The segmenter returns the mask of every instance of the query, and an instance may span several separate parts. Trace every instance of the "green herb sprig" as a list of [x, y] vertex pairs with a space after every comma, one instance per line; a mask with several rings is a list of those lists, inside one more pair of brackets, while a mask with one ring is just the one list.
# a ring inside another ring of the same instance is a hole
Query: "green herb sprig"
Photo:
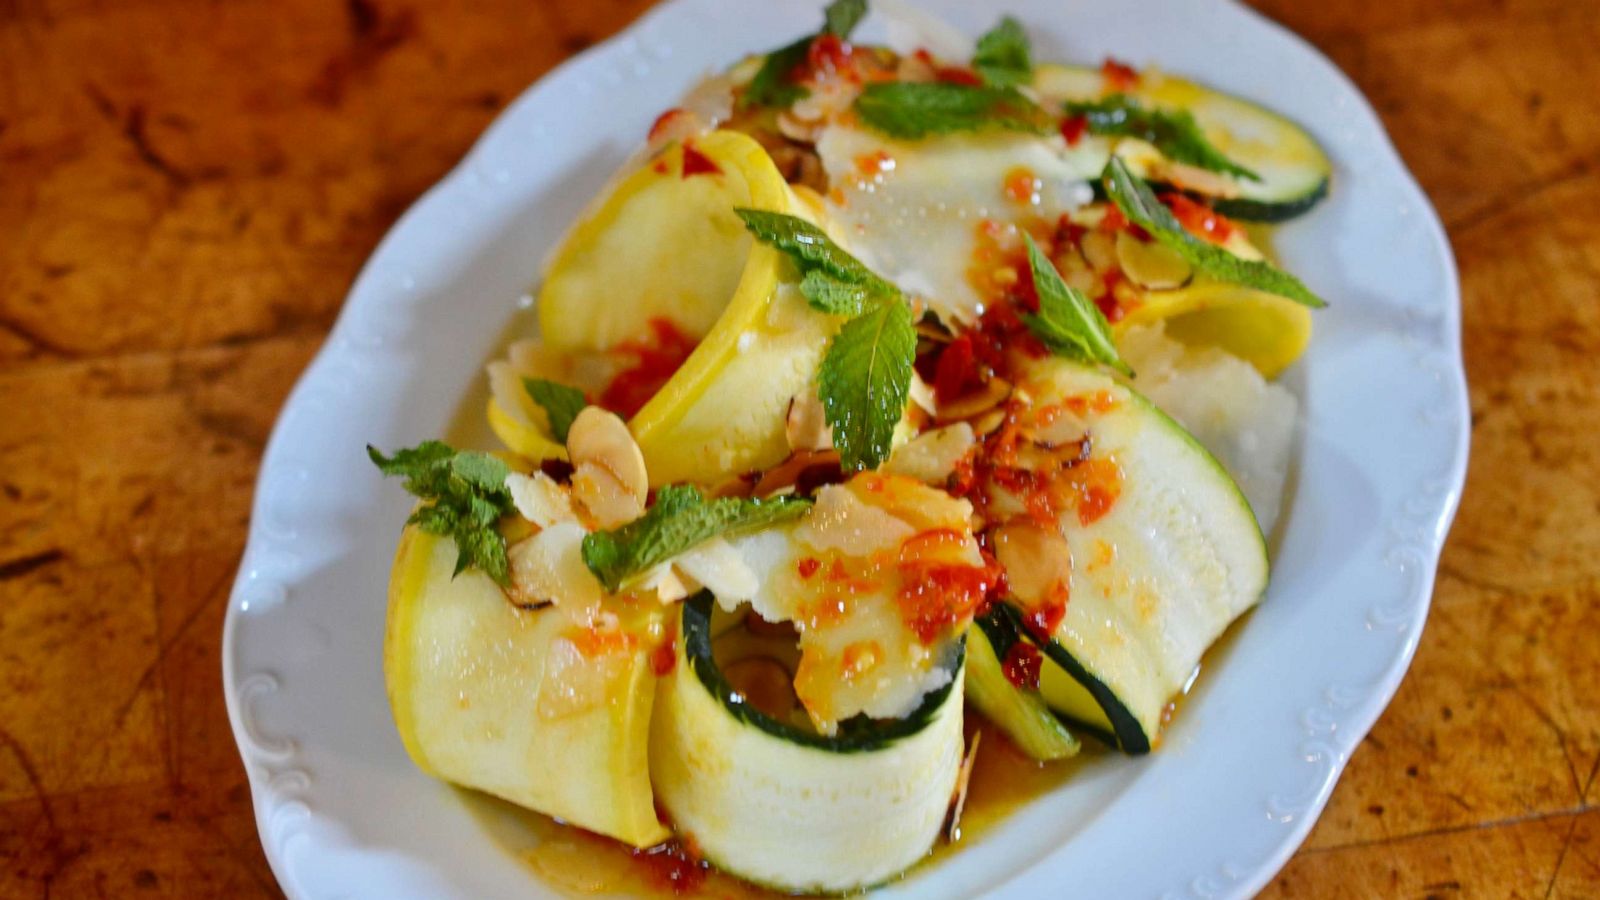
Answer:
[[1125, 375], [1132, 376], [1133, 372], [1121, 358], [1110, 336], [1109, 324], [1099, 308], [1081, 292], [1066, 284], [1050, 261], [1040, 250], [1031, 237], [1024, 234], [1032, 281], [1040, 305], [1037, 313], [1024, 313], [1020, 317], [1030, 330], [1054, 353], [1108, 366]]
[[1147, 108], [1136, 99], [1124, 94], [1114, 94], [1096, 101], [1082, 102], [1068, 101], [1063, 106], [1069, 116], [1083, 117], [1090, 134], [1139, 138], [1151, 144], [1169, 159], [1212, 171], [1260, 182], [1258, 173], [1232, 161], [1207, 139], [1191, 113], [1185, 110], [1170, 111]]
[[514, 511], [513, 499], [504, 482], [510, 470], [503, 461], [487, 453], [456, 450], [443, 442], [430, 440], [411, 448], [399, 450], [390, 458], [369, 444], [367, 454], [384, 475], [404, 477], [404, 489], [424, 501], [407, 520], [427, 532], [452, 537], [458, 549], [454, 572], [457, 576], [469, 566], [478, 567], [504, 588], [510, 585], [506, 541], [496, 526], [500, 519]]
[[932, 135], [989, 130], [1005, 130], [1047, 135], [1055, 126], [1053, 118], [1043, 109], [1012, 86], [972, 85], [943, 82], [875, 82], [867, 85], [855, 101], [854, 109], [865, 124], [890, 137], [908, 140], [916, 140]]
[[851, 472], [878, 467], [890, 454], [894, 429], [904, 414], [908, 400], [916, 342], [915, 324], [901, 291], [833, 242], [820, 228], [800, 218], [780, 213], [740, 208], [736, 210], [750, 231], [760, 240], [787, 254], [802, 272], [800, 291], [814, 309], [830, 314], [851, 317], [830, 342], [818, 372], [819, 395], [844, 469]]
[[999, 87], [1010, 87], [1031, 82], [1033, 71], [1030, 42], [1024, 29], [1016, 19], [1005, 15], [996, 26], [979, 38], [972, 65], [987, 85]]
[[1113, 154], [1101, 178], [1107, 195], [1128, 220], [1148, 232], [1155, 240], [1179, 253], [1195, 268], [1216, 279], [1282, 296], [1312, 308], [1325, 307], [1327, 303], [1294, 276], [1263, 261], [1242, 259], [1221, 247], [1190, 234], [1158, 199], [1145, 183], [1133, 175], [1121, 159]]
[[824, 24], [821, 32], [803, 37], [767, 54], [761, 66], [747, 86], [741, 98], [741, 106], [787, 107], [809, 95], [809, 91], [793, 79], [794, 72], [806, 61], [811, 43], [822, 34], [830, 34], [842, 40], [846, 40], [867, 11], [867, 0], [835, 0], [824, 11]]
[[528, 395], [546, 412], [552, 436], [560, 443], [565, 444], [572, 422], [587, 404], [587, 399], [582, 391], [574, 387], [539, 378], [524, 378], [523, 383]]
[[580, 551], [586, 565], [609, 591], [616, 592], [628, 578], [680, 554], [711, 538], [756, 530], [802, 515], [811, 505], [811, 501], [798, 497], [779, 497], [766, 499], [720, 498], [708, 501], [694, 486], [674, 485], [659, 489], [654, 504], [640, 518], [612, 530], [592, 532], [584, 537]]

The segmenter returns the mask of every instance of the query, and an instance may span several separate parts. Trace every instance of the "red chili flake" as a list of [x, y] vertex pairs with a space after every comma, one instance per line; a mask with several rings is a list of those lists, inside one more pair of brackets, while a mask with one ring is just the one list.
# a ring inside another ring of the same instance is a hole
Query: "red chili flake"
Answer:
[[1033, 644], [1025, 640], [1016, 640], [1008, 650], [1002, 664], [1003, 672], [1007, 680], [1017, 687], [1028, 690], [1038, 690], [1042, 667], [1042, 656]]
[[1042, 188], [1042, 182], [1029, 168], [1019, 166], [1008, 171], [1003, 180], [1003, 194], [1014, 203], [1025, 205], [1031, 205], [1037, 202]]
[[804, 557], [797, 563], [797, 571], [800, 577], [807, 580], [813, 577], [819, 569], [821, 564], [819, 560], [813, 557]]
[[1068, 214], [1062, 214], [1057, 222], [1053, 239], [1057, 249], [1078, 244], [1087, 232], [1087, 228], [1073, 221]]
[[1117, 92], [1124, 92], [1137, 86], [1140, 79], [1139, 72], [1132, 67], [1111, 57], [1107, 57], [1101, 66], [1101, 72], [1108, 89]]
[[658, 317], [649, 320], [650, 338], [626, 341], [615, 347], [613, 352], [634, 355], [635, 363], [617, 374], [601, 395], [599, 405], [625, 418], [631, 418], [649, 401], [672, 376], [697, 346], [697, 341], [680, 330], [668, 319]]
[[1115, 288], [1124, 278], [1120, 271], [1113, 269], [1102, 276], [1106, 291], [1094, 301], [1110, 324], [1115, 324], [1125, 316], [1126, 311], [1122, 306], [1115, 293]]
[[692, 143], [686, 142], [683, 146], [683, 159], [681, 176], [685, 178], [701, 174], [721, 174], [721, 170], [716, 163], [696, 149]]
[[936, 80], [946, 83], [973, 86], [982, 86], [984, 82], [980, 76], [972, 70], [964, 67], [954, 66], [936, 68], [935, 73]]
[[1117, 495], [1105, 487], [1098, 485], [1091, 485], [1086, 488], [1078, 509], [1078, 515], [1081, 525], [1089, 526], [1109, 512], [1117, 500]]
[[1169, 208], [1186, 230], [1195, 235], [1218, 244], [1226, 243], [1238, 227], [1233, 222], [1207, 206], [1179, 193], [1168, 192], [1160, 195], [1159, 199]]
[[653, 170], [659, 174], [666, 174], [669, 172], [669, 168], [664, 160], [657, 160], [652, 166]]
[[816, 37], [808, 47], [807, 62], [811, 71], [817, 73], [850, 72], [853, 68], [853, 47], [833, 33], [825, 32]]
[[569, 461], [551, 458], [539, 462], [540, 470], [546, 475], [557, 482], [564, 483], [569, 481], [573, 473], [573, 467]]
[[1050, 640], [1066, 613], [1067, 598], [1065, 585], [1058, 585], [1055, 594], [1044, 604], [1030, 612], [1025, 619], [1025, 625], [1034, 636], [1042, 640]]
[[930, 644], [946, 631], [960, 622], [970, 619], [987, 594], [992, 577], [988, 569], [963, 565], [913, 563], [902, 566], [903, 583], [898, 598], [903, 620], [924, 644]]
[[837, 582], [844, 581], [849, 579], [849, 575], [841, 560], [835, 559], [832, 563], [826, 576], [828, 580]]
[[968, 334], [962, 334], [947, 345], [943, 352], [939, 355], [933, 385], [936, 398], [942, 402], [951, 402], [982, 380], [974, 352], [972, 337]]
[[686, 112], [682, 108], [674, 107], [663, 112], [653, 123], [648, 133], [648, 140], [654, 141], [668, 128], [672, 120]]
[[1120, 209], [1109, 205], [1097, 226], [1097, 230], [1109, 233], [1113, 233], [1128, 229], [1131, 225]]
[[632, 850], [631, 857], [642, 865], [657, 888], [669, 890], [676, 895], [690, 894], [697, 891], [703, 884], [709, 873], [709, 864], [703, 860], [693, 847], [678, 839], [674, 839], [652, 847]]
[[1062, 136], [1070, 146], [1076, 147], [1088, 130], [1088, 121], [1086, 116], [1077, 115], [1065, 118], [1061, 123], [1060, 132]]
[[1019, 277], [1017, 282], [1010, 291], [1010, 298], [1014, 304], [1029, 313], [1038, 313], [1040, 303], [1030, 263], [1025, 261], [1019, 268]]
[[896, 160], [886, 151], [881, 149], [873, 153], [859, 155], [855, 160], [855, 164], [859, 173], [865, 176], [873, 176], [894, 170], [896, 166]]
[[652, 670], [658, 677], [667, 675], [676, 667], [676, 635], [669, 634], [665, 640], [652, 651], [651, 660]]

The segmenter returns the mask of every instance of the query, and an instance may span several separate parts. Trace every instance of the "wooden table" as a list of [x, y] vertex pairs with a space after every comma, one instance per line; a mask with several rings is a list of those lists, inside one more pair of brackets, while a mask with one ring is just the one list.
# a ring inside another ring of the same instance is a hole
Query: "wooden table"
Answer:
[[[227, 593], [244, 541], [256, 464], [280, 402], [327, 332], [356, 270], [394, 219], [456, 160], [504, 104], [556, 62], [619, 29], [648, 5], [642, 0], [520, 2], [70, 0], [0, 0], [0, 897], [276, 895], [257, 840], [246, 785], [224, 715], [217, 651]], [[1463, 275], [1475, 446], [1469, 482], [1416, 662], [1389, 711], [1357, 753], [1316, 830], [1271, 890], [1274, 896], [1600, 897], [1600, 812], [1591, 807], [1600, 760], [1600, 441], [1595, 438], [1600, 378], [1600, 5], [1544, 0], [1374, 0], [1336, 4], [1270, 0], [1265, 9], [1328, 52], [1370, 96], [1448, 225]]]

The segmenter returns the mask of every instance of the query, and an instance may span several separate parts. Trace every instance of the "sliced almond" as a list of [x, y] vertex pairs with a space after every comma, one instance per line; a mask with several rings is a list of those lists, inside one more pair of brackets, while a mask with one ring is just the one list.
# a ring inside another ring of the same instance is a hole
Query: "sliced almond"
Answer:
[[791, 674], [780, 662], [769, 657], [751, 656], [734, 662], [724, 667], [723, 672], [731, 687], [756, 709], [774, 718], [785, 720], [792, 714], [797, 704]]
[[960, 461], [971, 449], [975, 440], [974, 429], [966, 421], [924, 432], [895, 450], [882, 470], [887, 474], [901, 475], [935, 486], [944, 485]]
[[1082, 292], [1089, 292], [1101, 279], [1077, 249], [1070, 249], [1055, 260], [1059, 272], [1064, 282], [1069, 286]]
[[940, 404], [936, 420], [943, 423], [973, 418], [1000, 406], [1010, 397], [1012, 390], [1011, 383], [1001, 378], [995, 377], [989, 379], [983, 386], [967, 393], [949, 402]]
[[566, 490], [546, 473], [539, 471], [529, 475], [513, 472], [506, 477], [506, 484], [518, 513], [525, 519], [542, 528], [546, 528], [558, 522], [574, 520], [575, 516]]
[[1072, 564], [1070, 547], [1058, 531], [1045, 529], [1029, 523], [1013, 523], [998, 527], [993, 536], [993, 546], [997, 559], [1004, 568], [1011, 593], [1027, 605], [1034, 605], [1070, 583]]
[[569, 428], [567, 443], [569, 457], [576, 470], [586, 463], [599, 467], [609, 473], [622, 491], [635, 496], [642, 502], [648, 491], [648, 477], [642, 452], [622, 419], [615, 414], [595, 406], [589, 406], [580, 411]]
[[1056, 448], [1079, 443], [1087, 436], [1089, 429], [1081, 417], [1063, 405], [1040, 410], [1034, 417], [1031, 423], [1019, 426], [1018, 433], [1029, 441], [1047, 448]]
[[1143, 241], [1129, 232], [1119, 232], [1115, 240], [1116, 255], [1124, 274], [1135, 283], [1150, 290], [1164, 290], [1180, 287], [1188, 282], [1193, 273], [1191, 265], [1174, 250], [1160, 243]]
[[1006, 410], [1002, 408], [996, 408], [969, 420], [975, 434], [980, 437], [990, 435], [999, 429], [1004, 423], [1006, 419]]
[[814, 143], [821, 131], [821, 121], [817, 119], [806, 121], [787, 111], [777, 115], [777, 128], [780, 133], [794, 141], [805, 143]]
[[1193, 190], [1211, 197], [1232, 198], [1240, 195], [1239, 183], [1231, 177], [1188, 164], [1166, 160], [1160, 166], [1164, 176], [1162, 179], [1180, 188]]
[[584, 462], [574, 468], [571, 484], [572, 496], [585, 508], [596, 528], [607, 529], [614, 528], [637, 519], [644, 511], [646, 493], [629, 491], [607, 468], [592, 462]]
[[1086, 233], [1081, 239], [1080, 248], [1085, 259], [1094, 272], [1103, 274], [1116, 268], [1118, 264], [1115, 240], [1110, 234], [1097, 230]]
[[[843, 480], [839, 454], [833, 449], [821, 451], [797, 451], [775, 467], [766, 471], [749, 491], [747, 496], [763, 497], [799, 486], [810, 488], [819, 483], [830, 483]], [[821, 478], [821, 482], [813, 481], [808, 485], [803, 483], [813, 476]]]

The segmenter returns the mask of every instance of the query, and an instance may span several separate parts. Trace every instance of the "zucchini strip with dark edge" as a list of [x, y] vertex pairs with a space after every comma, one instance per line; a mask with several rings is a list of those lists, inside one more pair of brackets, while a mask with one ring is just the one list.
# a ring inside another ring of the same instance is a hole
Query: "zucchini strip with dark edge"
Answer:
[[[1032, 364], [1022, 380], [1038, 404], [1062, 403], [1071, 398], [1099, 397], [1079, 414], [1095, 457], [1118, 471], [1116, 501], [1087, 520], [1075, 509], [1063, 510], [1059, 527], [1074, 560], [1068, 601], [1050, 635], [1025, 628], [1048, 658], [1041, 673], [1040, 692], [1046, 703], [1062, 716], [1111, 733], [1124, 753], [1147, 754], [1160, 732], [1167, 705], [1184, 689], [1206, 648], [1240, 615], [1262, 597], [1268, 578], [1266, 547], [1253, 513], [1231, 477], [1185, 430], [1143, 397], [1101, 372], [1056, 357]], [[1025, 622], [1032, 608], [1018, 601]]]
[[711, 596], [703, 591], [682, 604], [676, 668], [660, 682], [651, 738], [651, 778], [658, 800], [680, 834], [690, 836], [709, 861], [750, 881], [788, 891], [838, 892], [868, 887], [896, 875], [922, 857], [937, 839], [953, 791], [962, 753], [962, 701], [965, 645], [955, 640], [945, 662], [953, 677], [904, 718], [889, 721], [847, 720], [832, 737], [810, 733], [764, 714], [737, 693], [712, 657]]
[[1026, 639], [1019, 633], [1014, 614], [1007, 616], [1003, 610], [995, 609], [977, 619], [968, 634], [967, 700], [1031, 759], [1046, 761], [1076, 756], [1082, 745], [1051, 711], [1036, 690], [1029, 690], [1012, 683], [1005, 674], [1004, 662], [1014, 645]]
[[[1291, 219], [1309, 210], [1328, 194], [1333, 165], [1317, 141], [1295, 122], [1260, 105], [1172, 75], [1159, 74], [1122, 91], [1153, 110], [1175, 110], [1190, 113], [1213, 146], [1228, 159], [1258, 175], [1259, 181], [1218, 173], [1181, 187], [1187, 192], [1206, 198], [1218, 213], [1243, 220], [1276, 222]], [[1036, 66], [1033, 86], [1048, 109], [1058, 109], [1063, 102], [1094, 102], [1119, 91], [1109, 89], [1099, 68], [1043, 64]], [[1145, 154], [1154, 150], [1141, 142], [1137, 143], [1145, 153], [1121, 154], [1137, 176], [1159, 182], [1163, 180], [1152, 176]]]

